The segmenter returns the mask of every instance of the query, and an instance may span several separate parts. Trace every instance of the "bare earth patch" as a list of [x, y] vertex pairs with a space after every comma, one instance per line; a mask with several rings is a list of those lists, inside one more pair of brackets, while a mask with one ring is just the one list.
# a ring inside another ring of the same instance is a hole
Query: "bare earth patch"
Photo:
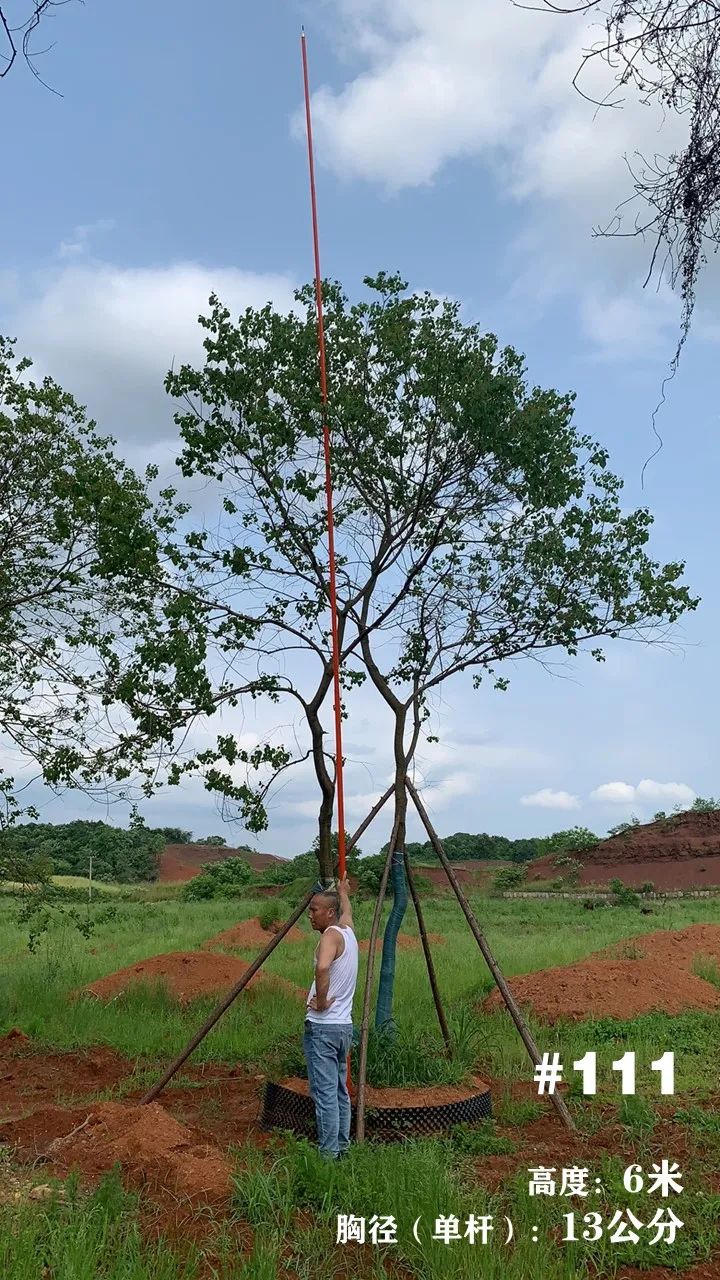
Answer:
[[[625, 1019], [653, 1011], [675, 1014], [688, 1010], [717, 1010], [720, 1006], [720, 989], [692, 972], [693, 958], [703, 956], [720, 961], [720, 926], [701, 924], [676, 932], [658, 932], [627, 939], [570, 966], [552, 968], [510, 978], [509, 985], [520, 1005], [529, 1005], [538, 1017], [550, 1023], [563, 1019], [578, 1020], [590, 1017], [610, 1017]], [[502, 998], [497, 990], [483, 1002], [488, 1011], [502, 1006]]]
[[[161, 954], [129, 966], [94, 982], [83, 989], [83, 993], [92, 995], [104, 1001], [116, 998], [138, 984], [163, 985], [171, 995], [183, 1003], [208, 995], [225, 993], [239, 981], [250, 966], [239, 958], [222, 954], [199, 951]], [[247, 990], [251, 992], [257, 986], [284, 991], [305, 998], [300, 988], [282, 978], [260, 972], [250, 979]]]

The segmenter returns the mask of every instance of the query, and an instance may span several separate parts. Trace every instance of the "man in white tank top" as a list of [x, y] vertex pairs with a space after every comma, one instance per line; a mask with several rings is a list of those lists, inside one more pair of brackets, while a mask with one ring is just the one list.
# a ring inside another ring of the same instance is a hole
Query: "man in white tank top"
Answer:
[[348, 1092], [346, 1063], [353, 1037], [352, 1008], [358, 972], [358, 945], [354, 932], [347, 877], [338, 882], [338, 889], [315, 893], [309, 905], [308, 914], [312, 928], [321, 935], [315, 954], [315, 978], [308, 994], [303, 1045], [307, 1065], [310, 1093], [315, 1105], [319, 1147], [322, 1153], [334, 1159], [344, 1154], [350, 1141], [351, 1106]]

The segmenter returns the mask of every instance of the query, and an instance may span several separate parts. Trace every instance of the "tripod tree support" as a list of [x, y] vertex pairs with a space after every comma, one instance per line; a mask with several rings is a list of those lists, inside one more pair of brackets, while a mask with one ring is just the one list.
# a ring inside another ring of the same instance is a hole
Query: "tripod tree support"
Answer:
[[405, 871], [408, 885], [414, 906], [431, 988], [440, 1027], [448, 1054], [452, 1054], [452, 1045], [451, 1038], [441, 999], [420, 900], [407, 852], [404, 852], [404, 859]]
[[[510, 989], [497, 964], [466, 896], [445, 853], [443, 846], [410, 779], [406, 777], [406, 786], [426, 830], [435, 851], [446, 873], [475, 939], [495, 981], [534, 1066], [542, 1060], [531, 1032]], [[567, 1129], [573, 1133], [577, 1130], [563, 1098], [557, 1093], [550, 1093], [550, 1099], [558, 1115]]]
[[190, 1041], [167, 1069], [163, 1076], [140, 1100], [142, 1104], [153, 1102], [242, 991], [305, 911], [315, 893], [314, 889], [307, 893], [292, 915], [271, 939], [263, 950], [245, 972], [239, 981], [224, 998]]
[[[271, 939], [239, 981], [216, 1008], [182, 1051], [170, 1065], [161, 1079], [139, 1101], [144, 1104], [154, 1101], [185, 1062], [259, 970], [267, 959], [303, 914], [316, 891], [314, 886], [305, 896], [294, 912]], [[392, 786], [371, 811], [349, 841], [347, 847], [348, 851], [354, 847], [369, 824], [393, 792]]]

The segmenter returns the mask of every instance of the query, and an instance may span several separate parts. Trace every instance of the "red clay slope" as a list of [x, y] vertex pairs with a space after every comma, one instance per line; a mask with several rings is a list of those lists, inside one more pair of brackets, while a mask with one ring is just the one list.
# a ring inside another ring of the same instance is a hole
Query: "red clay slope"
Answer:
[[[720, 989], [692, 971], [697, 957], [716, 964], [720, 958], [720, 925], [698, 924], [677, 932], [663, 931], [626, 939], [569, 966], [548, 969], [510, 978], [511, 992], [521, 1006], [529, 1006], [538, 1018], [551, 1024], [560, 1019], [579, 1020], [589, 1017], [627, 1019], [655, 1010], [674, 1015], [689, 1009], [715, 1011], [720, 1007]], [[500, 993], [496, 990], [483, 1003], [489, 1011], [502, 1007]]]
[[[617, 876], [627, 885], [637, 887], [650, 880], [657, 890], [698, 889], [720, 885], [720, 811], [697, 813], [691, 811], [632, 829], [629, 833], [608, 838], [592, 849], [574, 854], [584, 864], [580, 880], [581, 885], [604, 885]], [[554, 854], [529, 864], [528, 879], [552, 880], [561, 875], [563, 871], [554, 866]]]
[[[84, 991], [102, 1000], [112, 1000], [140, 984], [165, 986], [172, 997], [184, 1003], [206, 996], [228, 992], [243, 976], [249, 965], [240, 959], [229, 955], [203, 951], [169, 953], [153, 956], [108, 975], [86, 986]], [[303, 999], [304, 994], [299, 987], [277, 975], [258, 972], [248, 982], [248, 990], [257, 987], [281, 989]]]
[[284, 860], [274, 855], [254, 853], [239, 849], [193, 844], [168, 844], [160, 856], [158, 872], [158, 880], [163, 883], [188, 881], [199, 874], [203, 864], [226, 860], [232, 857], [239, 857], [248, 862], [254, 871], [262, 871], [272, 865], [281, 864]]

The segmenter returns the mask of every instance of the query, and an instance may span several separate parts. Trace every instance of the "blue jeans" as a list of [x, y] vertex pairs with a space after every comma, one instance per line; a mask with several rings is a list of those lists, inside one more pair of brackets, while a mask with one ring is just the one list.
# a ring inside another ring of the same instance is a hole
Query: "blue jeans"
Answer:
[[303, 1040], [303, 1046], [308, 1072], [310, 1091], [315, 1107], [319, 1150], [325, 1155], [335, 1159], [348, 1148], [350, 1139], [351, 1106], [346, 1077], [346, 1061], [352, 1044], [353, 1030], [351, 1024], [316, 1023], [306, 1019]]

